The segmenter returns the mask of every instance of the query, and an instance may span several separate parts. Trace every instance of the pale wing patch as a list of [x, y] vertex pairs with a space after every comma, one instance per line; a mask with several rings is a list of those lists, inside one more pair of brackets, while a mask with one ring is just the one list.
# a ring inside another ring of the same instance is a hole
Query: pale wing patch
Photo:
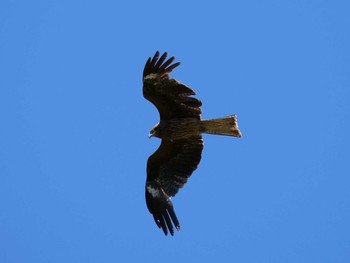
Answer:
[[150, 79], [154, 79], [159, 77], [159, 74], [155, 73], [150, 73], [152, 74], [148, 74], [148, 75], [144, 77], [144, 80]]
[[148, 193], [150, 193], [153, 198], [155, 198], [160, 197], [160, 193], [159, 189], [153, 188], [153, 187], [149, 185], [145, 188], [147, 188]]

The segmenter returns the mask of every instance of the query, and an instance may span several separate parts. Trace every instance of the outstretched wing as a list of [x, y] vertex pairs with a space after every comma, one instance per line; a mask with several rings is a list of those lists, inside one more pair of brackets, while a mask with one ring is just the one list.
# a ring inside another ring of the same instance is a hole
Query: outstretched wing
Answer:
[[180, 229], [180, 225], [175, 213], [173, 207], [170, 197], [175, 196], [179, 189], [183, 187], [192, 173], [197, 167], [201, 159], [201, 155], [203, 148], [203, 141], [201, 136], [186, 139], [173, 141], [163, 140], [160, 146], [155, 153], [150, 156], [147, 163], [146, 199], [148, 209], [153, 216], [158, 227], [163, 229], [166, 236], [168, 232], [168, 229], [172, 236], [174, 232], [173, 224], [178, 231]]
[[166, 60], [167, 55], [166, 51], [159, 59], [159, 52], [157, 51], [152, 59], [150, 57], [146, 62], [143, 73], [143, 93], [144, 97], [156, 106], [160, 114], [161, 119], [181, 118], [188, 117], [194, 117], [200, 119], [201, 110], [200, 107], [202, 105], [201, 101], [190, 96], [197, 94], [192, 89], [174, 79], [170, 79], [169, 75], [173, 69], [180, 65], [180, 62], [172, 64], [175, 58], [172, 57]]

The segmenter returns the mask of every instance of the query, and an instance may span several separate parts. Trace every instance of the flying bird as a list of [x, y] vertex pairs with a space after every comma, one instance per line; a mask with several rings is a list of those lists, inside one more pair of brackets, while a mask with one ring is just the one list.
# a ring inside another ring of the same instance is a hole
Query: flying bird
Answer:
[[147, 208], [152, 215], [157, 226], [162, 229], [165, 235], [169, 233], [174, 236], [174, 226], [179, 232], [180, 228], [180, 223], [175, 213], [171, 199], [182, 188], [198, 165], [200, 161], [203, 148], [203, 144], [202, 133], [224, 135], [239, 137], [242, 136], [237, 124], [236, 115], [232, 115], [227, 117], [205, 120], [201, 120], [201, 101], [191, 96], [196, 94], [192, 89], [169, 76], [173, 69], [179, 66], [180, 62], [172, 63], [176, 59], [171, 56], [168, 60], [166, 51], [161, 57], [157, 50], [153, 58], [150, 57], [146, 62], [143, 73], [143, 94], [145, 98], [155, 105], [159, 112], [160, 120], [150, 131], [149, 137], [157, 137], [161, 139], [161, 143], [158, 149], [148, 158], [147, 165], [147, 176], [145, 190]]

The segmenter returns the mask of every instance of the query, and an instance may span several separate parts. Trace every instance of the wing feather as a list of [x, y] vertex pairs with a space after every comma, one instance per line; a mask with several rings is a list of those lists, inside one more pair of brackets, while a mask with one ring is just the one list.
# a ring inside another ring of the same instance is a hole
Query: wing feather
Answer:
[[175, 213], [173, 207], [170, 197], [176, 195], [180, 188], [182, 188], [198, 165], [201, 159], [201, 155], [203, 148], [203, 141], [200, 135], [196, 137], [173, 141], [163, 140], [160, 146], [155, 153], [150, 156], [147, 163], [146, 199], [148, 209], [152, 213], [157, 226], [163, 229], [164, 233], [167, 234], [169, 230], [172, 236], [174, 233], [173, 224], [179, 231], [180, 225]]
[[155, 68], [160, 68], [160, 67], [163, 63], [165, 60], [167, 56], [167, 53], [165, 52], [158, 61], [155, 66]]
[[157, 108], [160, 114], [161, 119], [164, 119], [192, 117], [200, 119], [201, 110], [200, 107], [203, 104], [197, 98], [189, 97], [196, 94], [194, 90], [184, 84], [181, 83], [174, 79], [170, 79], [169, 76], [173, 69], [180, 65], [180, 62], [172, 64], [175, 59], [173, 56], [166, 61], [167, 55], [166, 51], [159, 59], [159, 52], [157, 51], [153, 58], [148, 59], [145, 65], [143, 73], [143, 93], [144, 97], [154, 104]]
[[171, 196], [175, 196], [179, 189], [185, 184], [192, 173], [197, 167], [201, 159], [201, 155], [203, 148], [203, 141], [201, 136], [191, 138], [173, 141], [163, 140], [157, 151], [149, 157], [147, 164], [147, 181], [157, 181], [164, 190], [167, 195]]
[[151, 65], [154, 65], [158, 59], [159, 57], [159, 51], [156, 51], [156, 52], [151, 62]]

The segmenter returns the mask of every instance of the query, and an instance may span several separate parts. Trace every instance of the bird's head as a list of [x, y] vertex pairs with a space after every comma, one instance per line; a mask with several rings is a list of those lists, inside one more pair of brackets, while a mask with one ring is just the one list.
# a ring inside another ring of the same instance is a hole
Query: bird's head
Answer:
[[149, 133], [148, 137], [150, 138], [152, 137], [156, 137], [160, 138], [159, 125], [159, 123], [158, 123], [154, 126], [153, 126]]

